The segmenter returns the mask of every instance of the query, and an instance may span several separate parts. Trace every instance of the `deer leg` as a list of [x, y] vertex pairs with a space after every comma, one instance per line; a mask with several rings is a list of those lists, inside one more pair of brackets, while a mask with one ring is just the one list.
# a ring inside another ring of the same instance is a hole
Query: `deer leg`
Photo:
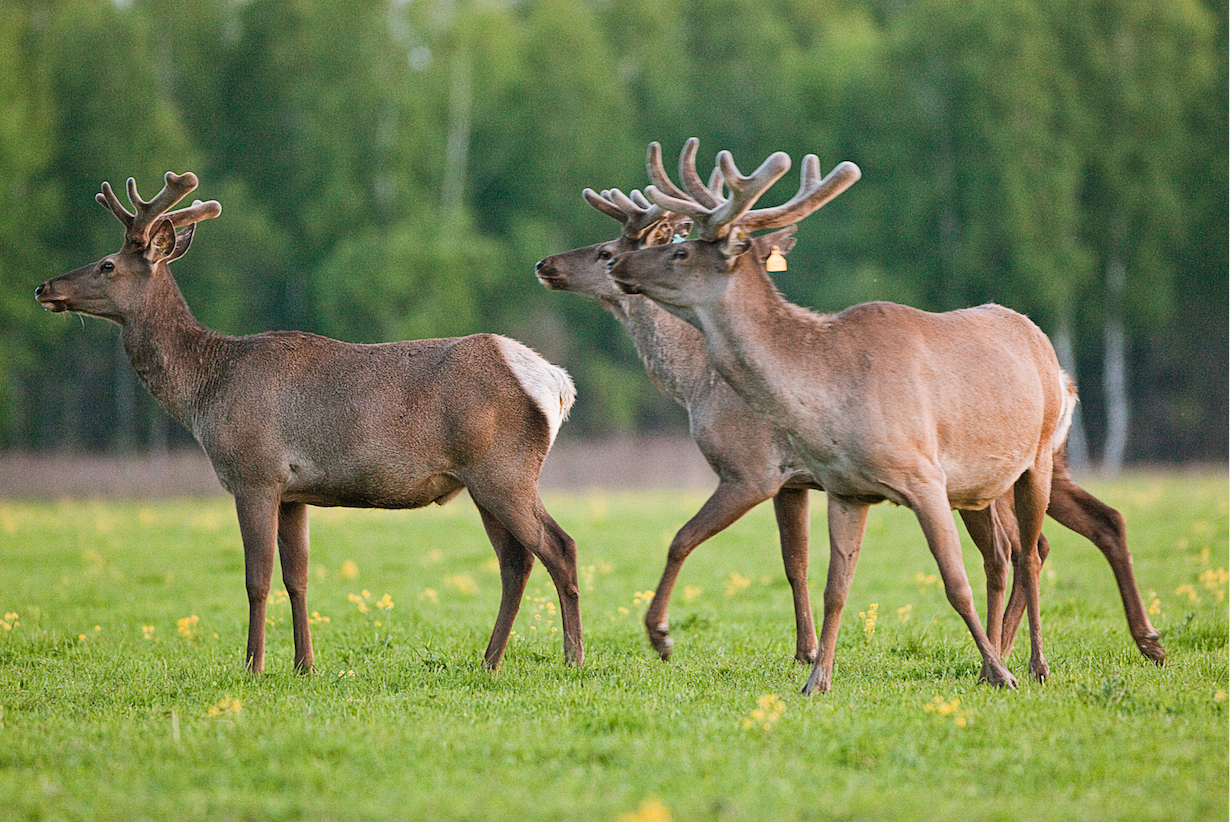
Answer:
[[1052, 453], [1046, 449], [1035, 465], [1021, 476], [1013, 487], [1016, 515], [1021, 542], [1021, 548], [1015, 562], [1014, 575], [1024, 581], [1026, 611], [1030, 629], [1031, 650], [1029, 668], [1032, 676], [1041, 683], [1049, 677], [1049, 669], [1044, 658], [1042, 646], [1039, 595], [1040, 558], [1038, 547], [1050, 491]]
[[947, 494], [942, 484], [935, 483], [916, 498], [911, 506], [919, 521], [944, 583], [946, 595], [951, 605], [964, 620], [982, 657], [981, 679], [994, 686], [1016, 688], [1017, 681], [999, 659], [999, 647], [992, 646], [979, 620], [973, 600], [972, 591], [962, 561], [960, 539], [948, 505]]
[[490, 640], [484, 655], [484, 667], [493, 671], [497, 669], [502, 661], [533, 565], [534, 555], [515, 538], [497, 518], [478, 504], [479, 513], [486, 531], [495, 551], [499, 565], [502, 589], [499, 610]]
[[[1010, 655], [1013, 648], [1020, 624], [1024, 617], [1026, 608], [1026, 598], [1025, 581], [1014, 572], [1012, 589], [1005, 611], [1003, 621], [1003, 633], [1000, 646], [1002, 658], [1007, 659]], [[1022, 550], [1014, 507], [1010, 519], [1002, 520], [1010, 546], [1009, 555], [1012, 559], [1014, 568]], [[1050, 544], [1044, 535], [1040, 535], [1037, 548], [1039, 569], [1050, 553]], [[996, 503], [1001, 505], [1005, 497]], [[1005, 503], [1004, 510], [1009, 509]]]
[[1159, 665], [1164, 664], [1166, 653], [1159, 641], [1159, 635], [1147, 616], [1134, 575], [1131, 555], [1126, 543], [1125, 522], [1123, 516], [1116, 510], [1090, 494], [1074, 482], [1062, 460], [1056, 460], [1048, 514], [1061, 524], [1087, 538], [1103, 553], [1111, 567], [1117, 583], [1131, 634], [1141, 653], [1147, 658]]
[[817, 655], [810, 675], [802, 691], [805, 696], [816, 692], [827, 692], [831, 687], [836, 640], [842, 612], [847, 598], [864, 535], [869, 506], [860, 502], [842, 499], [830, 493], [828, 497], [828, 525], [830, 544], [830, 557], [824, 597], [824, 613]]
[[509, 495], [506, 485], [496, 489], [496, 493], [487, 493], [484, 488], [468, 486], [472, 497], [481, 510], [485, 509], [500, 522], [517, 541], [541, 561], [551, 577], [559, 596], [565, 661], [570, 664], [582, 665], [584, 657], [580, 612], [575, 542], [548, 514], [536, 492], [530, 489], [528, 501], [521, 495], [523, 501], [519, 502]]
[[236, 509], [244, 548], [246, 589], [249, 603], [249, 626], [245, 665], [253, 673], [262, 672], [264, 665], [265, 628], [266, 607], [272, 576], [278, 527], [278, 501], [275, 495], [264, 493], [236, 493]]
[[767, 497], [742, 484], [721, 482], [699, 511], [681, 528], [672, 541], [668, 551], [667, 563], [644, 618], [644, 622], [648, 638], [662, 660], [668, 660], [674, 643], [669, 634], [668, 608], [673, 589], [684, 562], [697, 546], [728, 527]]
[[278, 520], [278, 550], [284, 581], [290, 602], [294, 640], [294, 668], [301, 673], [312, 673], [314, 669], [314, 660], [306, 600], [308, 581], [309, 551], [309, 535], [307, 506], [302, 503], [283, 502], [280, 506]]
[[987, 612], [986, 632], [991, 645], [998, 649], [1002, 648], [1001, 643], [1004, 599], [1008, 576], [1008, 547], [997, 513], [993, 505], [978, 511], [960, 510], [960, 515], [971, 538], [982, 555], [986, 580]]
[[813, 663], [817, 657], [818, 642], [814, 624], [808, 584], [809, 544], [810, 515], [808, 493], [806, 488], [782, 488], [774, 498], [774, 509], [779, 532], [785, 573], [791, 588], [796, 626], [796, 660], [803, 663]]

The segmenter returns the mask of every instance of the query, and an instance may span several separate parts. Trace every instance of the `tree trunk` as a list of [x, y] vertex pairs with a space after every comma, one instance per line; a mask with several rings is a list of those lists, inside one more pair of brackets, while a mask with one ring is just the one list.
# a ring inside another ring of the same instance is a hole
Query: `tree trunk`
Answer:
[[1121, 471], [1128, 437], [1129, 413], [1126, 366], [1126, 337], [1123, 308], [1126, 274], [1126, 267], [1117, 255], [1107, 262], [1105, 303], [1103, 384], [1106, 407], [1106, 438], [1103, 452], [1102, 471], [1109, 475], [1116, 475]]

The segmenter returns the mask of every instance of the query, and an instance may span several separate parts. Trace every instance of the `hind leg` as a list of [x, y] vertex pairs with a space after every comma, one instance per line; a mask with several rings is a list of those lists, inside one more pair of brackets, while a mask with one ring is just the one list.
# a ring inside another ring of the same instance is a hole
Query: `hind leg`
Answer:
[[494, 671], [499, 667], [509, 642], [514, 621], [519, 609], [535, 558], [504, 526], [498, 519], [480, 505], [477, 505], [480, 517], [497, 556], [500, 571], [502, 591], [499, 609], [490, 640], [484, 655], [484, 667]]
[[960, 510], [960, 515], [970, 536], [983, 558], [986, 581], [987, 609], [986, 632], [991, 645], [996, 648], [1002, 648], [1002, 608], [1007, 584], [1009, 555], [1008, 544], [994, 506], [976, 511]]
[[1014, 498], [1021, 548], [1016, 559], [1014, 573], [1024, 584], [1026, 611], [1030, 629], [1031, 650], [1029, 668], [1032, 676], [1039, 681], [1045, 681], [1050, 674], [1042, 650], [1039, 593], [1039, 575], [1041, 560], [1038, 548], [1042, 525], [1050, 494], [1052, 455], [1046, 450], [1032, 468], [1023, 473], [1014, 486]]
[[1134, 574], [1131, 555], [1126, 542], [1126, 526], [1122, 514], [1083, 489], [1072, 480], [1064, 460], [1061, 455], [1055, 462], [1048, 514], [1061, 524], [1090, 540], [1103, 554], [1112, 568], [1118, 587], [1131, 634], [1141, 653], [1156, 664], [1164, 664], [1166, 653], [1160, 644], [1158, 631], [1152, 626], [1142, 602]]
[[540, 560], [552, 579], [560, 602], [565, 661], [576, 666], [583, 663], [584, 655], [580, 613], [575, 541], [557, 524], [545, 509], [535, 489], [509, 492], [507, 485], [492, 492], [485, 488], [471, 485], [469, 491], [476, 504], [499, 522], [517, 542]]

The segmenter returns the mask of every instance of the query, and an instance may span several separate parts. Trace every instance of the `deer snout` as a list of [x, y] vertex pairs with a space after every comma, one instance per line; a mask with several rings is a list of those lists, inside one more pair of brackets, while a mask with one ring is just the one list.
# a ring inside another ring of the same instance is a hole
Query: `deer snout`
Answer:
[[55, 294], [54, 281], [47, 281], [37, 286], [35, 294], [36, 300], [45, 308], [55, 313], [59, 313], [67, 310], [67, 298]]
[[560, 273], [552, 257], [537, 261], [535, 268], [536, 276], [542, 285], [552, 290], [565, 290], [567, 285], [567, 278]]

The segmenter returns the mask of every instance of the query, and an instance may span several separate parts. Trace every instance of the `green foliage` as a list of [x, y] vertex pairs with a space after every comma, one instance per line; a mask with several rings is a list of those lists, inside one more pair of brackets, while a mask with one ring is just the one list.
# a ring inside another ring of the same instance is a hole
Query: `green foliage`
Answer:
[[[289, 606], [276, 592], [269, 610], [267, 673], [251, 677], [241, 671], [246, 608], [238, 531], [230, 501], [0, 503], [0, 817], [23, 819], [651, 819], [656, 811], [677, 820], [911, 819], [925, 806], [928, 819], [1116, 820], [1216, 820], [1227, 815], [1226, 476], [1148, 474], [1090, 488], [1126, 514], [1138, 579], [1170, 657], [1162, 669], [1144, 661], [1132, 645], [1109, 569], [1092, 545], [1051, 524], [1052, 550], [1042, 576], [1042, 616], [1052, 680], [1043, 686], [1025, 681], [1024, 635], [1010, 664], [1023, 683], [1016, 693], [977, 684], [978, 660], [964, 626], [948, 605], [913, 516], [902, 508], [875, 507], [841, 629], [834, 691], [808, 699], [797, 695], [807, 671], [794, 662], [791, 610], [770, 507], [762, 506], [696, 551], [685, 566], [671, 607], [675, 655], [664, 664], [649, 649], [640, 623], [672, 533], [704, 500], [695, 492], [548, 494], [545, 504], [577, 541], [587, 661], [579, 670], [563, 665], [554, 589], [541, 568], [532, 574], [503, 669], [488, 675], [479, 664], [498, 600], [499, 575], [476, 513], [466, 500], [415, 512], [312, 511], [313, 551], [309, 600], [318, 664], [314, 677], [292, 675]], [[815, 599], [824, 582], [824, 504], [817, 494], [813, 514]], [[970, 578], [981, 575], [978, 554], [967, 545]]]
[[[536, 259], [613, 235], [614, 224], [581, 203], [580, 188], [643, 188], [643, 146], [655, 138], [673, 155], [689, 135], [700, 137], [702, 164], [724, 147], [751, 168], [772, 150], [818, 154], [825, 168], [850, 158], [864, 169], [860, 184], [802, 225], [781, 288], [790, 298], [823, 311], [870, 299], [891, 299], [940, 310], [993, 299], [1029, 313], [1049, 332], [1066, 329], [1074, 343], [1087, 426], [1095, 445], [1100, 437], [1102, 332], [1108, 317], [1126, 320], [1138, 459], [1225, 458], [1227, 237], [1226, 27], [1223, 11], [1196, 0], [1153, 5], [1126, 0], [910, 1], [692, 0], [675, 4], [627, 0], [449, 1], [169, 0], [18, 0], [0, 12], [0, 446], [105, 448], [132, 441], [107, 329], [49, 321], [28, 297], [37, 282], [116, 248], [118, 227], [92, 200], [100, 182], [135, 178], [148, 194], [166, 170], [194, 170], [225, 211], [176, 270], [193, 310], [206, 322], [232, 334], [288, 326], [364, 339], [484, 330], [513, 334], [571, 369], [584, 386], [569, 430], [588, 435], [675, 422], [612, 321], [575, 299], [542, 291], [531, 277]], [[1105, 292], [1107, 266], [1125, 270], [1124, 299]], [[790, 173], [765, 199], [789, 197], [797, 179]], [[69, 392], [60, 385], [70, 368], [85, 382]]]

